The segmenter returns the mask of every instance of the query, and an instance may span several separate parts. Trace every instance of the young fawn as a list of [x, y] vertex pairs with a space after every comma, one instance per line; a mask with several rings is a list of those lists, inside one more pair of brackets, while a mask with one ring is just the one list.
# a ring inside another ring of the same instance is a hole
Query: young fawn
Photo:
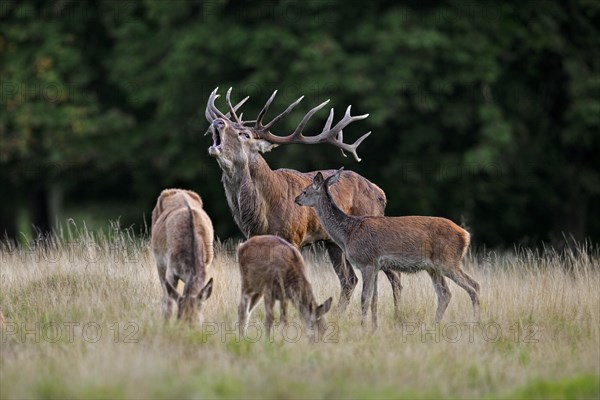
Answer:
[[[212, 292], [212, 277], [205, 286], [206, 270], [213, 258], [213, 227], [210, 219], [202, 208], [203, 204], [201, 198], [194, 191], [175, 189], [166, 189], [161, 192], [152, 214], [152, 247], [157, 265], [158, 273], [164, 293], [163, 300], [163, 309], [165, 318], [169, 320], [173, 312], [173, 308], [176, 302], [178, 306], [177, 318], [186, 322], [196, 324], [201, 322], [201, 307], [203, 302], [209, 298]], [[183, 296], [176, 290], [179, 279], [185, 282]]]
[[332, 298], [328, 298], [323, 304], [318, 305], [313, 295], [311, 286], [306, 277], [304, 262], [298, 249], [280, 237], [269, 235], [253, 236], [238, 247], [238, 256], [241, 275], [241, 299], [238, 310], [240, 335], [244, 335], [249, 316], [259, 300], [264, 296], [265, 309], [266, 313], [265, 326], [267, 333], [270, 333], [274, 318], [273, 308], [276, 300], [280, 302], [281, 315], [280, 321], [287, 324], [286, 309], [288, 300], [297, 308], [304, 326], [311, 340], [315, 340], [315, 330], [320, 338], [326, 329], [324, 314], [328, 312], [331, 306]]
[[391, 269], [410, 273], [425, 270], [431, 276], [438, 300], [435, 323], [439, 323], [450, 301], [451, 294], [444, 277], [450, 278], [468, 293], [472, 302], [475, 320], [479, 320], [479, 284], [462, 270], [462, 262], [470, 241], [469, 233], [448, 219], [436, 217], [413, 216], [397, 217], [371, 216], [353, 216], [346, 214], [338, 208], [331, 196], [329, 187], [337, 182], [343, 167], [325, 180], [320, 172], [314, 178], [312, 183], [295, 199], [296, 204], [313, 207], [324, 228], [330, 236], [343, 250], [351, 263], [359, 268], [363, 276], [363, 286], [361, 299], [362, 309], [361, 323], [364, 327], [369, 305], [371, 308], [373, 329], [377, 327], [377, 274], [379, 270]]

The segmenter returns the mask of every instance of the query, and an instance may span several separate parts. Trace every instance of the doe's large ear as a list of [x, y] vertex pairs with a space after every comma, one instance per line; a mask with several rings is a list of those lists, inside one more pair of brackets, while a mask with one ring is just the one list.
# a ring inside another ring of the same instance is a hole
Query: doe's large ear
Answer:
[[158, 219], [163, 210], [162, 201], [162, 197], [159, 197], [155, 206], [152, 212], [152, 224], [154, 225]]
[[170, 197], [176, 193], [178, 189], [165, 189], [163, 190], [162, 190], [157, 200], [157, 202], [152, 212], [152, 223], [154, 224], [158, 218], [162, 213], [164, 210], [163, 202], [166, 198]]
[[332, 303], [332, 297], [330, 297], [321, 305], [317, 307], [316, 312], [316, 316], [318, 320], [320, 318], [330, 310]]
[[324, 181], [324, 180], [323, 176], [321, 172], [318, 172], [313, 179], [313, 184], [312, 184], [314, 189], [317, 189], [321, 187]]
[[176, 289], [168, 280], [165, 280], [165, 284], [167, 291], [168, 295], [174, 300], [177, 301], [179, 300], [181, 296]]
[[203, 202], [201, 197], [195, 192], [191, 190], [185, 190], [185, 191], [193, 200], [197, 202], [200, 207], [203, 207]]
[[213, 287], [213, 278], [211, 278], [208, 282], [201, 290], [197, 296], [196, 299], [199, 301], [204, 301], [208, 299], [211, 296]]
[[329, 177], [327, 178], [326, 182], [327, 186], [330, 186], [338, 182], [342, 172], [344, 169], [344, 167], [342, 167]]

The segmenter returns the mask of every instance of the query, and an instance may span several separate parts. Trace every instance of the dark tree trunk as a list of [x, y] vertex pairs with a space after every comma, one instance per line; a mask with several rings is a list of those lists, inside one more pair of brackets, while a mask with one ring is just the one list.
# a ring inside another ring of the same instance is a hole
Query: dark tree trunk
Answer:
[[587, 221], [588, 199], [586, 194], [579, 188], [574, 188], [569, 191], [566, 203], [560, 216], [557, 221], [555, 233], [553, 240], [553, 244], [557, 249], [562, 250], [573, 247], [585, 240], [587, 235]]
[[0, 178], [0, 184], [2, 188], [2, 194], [0, 194], [0, 241], [3, 241], [7, 239], [12, 240], [16, 240], [17, 234], [17, 211], [15, 195], [16, 191], [13, 185], [7, 180]]
[[12, 207], [8, 205], [3, 205], [0, 211], [0, 241], [3, 241], [7, 239], [11, 240], [15, 240], [17, 235], [17, 225], [16, 210]]
[[36, 232], [34, 233], [48, 234], [51, 230], [52, 224], [50, 219], [48, 190], [46, 185], [42, 184], [33, 189], [31, 201], [31, 222]]

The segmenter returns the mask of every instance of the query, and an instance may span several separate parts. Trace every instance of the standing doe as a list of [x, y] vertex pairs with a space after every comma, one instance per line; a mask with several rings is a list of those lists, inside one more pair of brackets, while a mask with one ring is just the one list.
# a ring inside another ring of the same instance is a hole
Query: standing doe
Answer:
[[352, 264], [357, 266], [363, 274], [362, 313], [361, 323], [364, 327], [369, 305], [371, 309], [373, 327], [377, 328], [377, 271], [391, 269], [409, 273], [425, 270], [430, 274], [438, 299], [435, 323], [440, 322], [452, 295], [444, 278], [448, 277], [469, 293], [473, 305], [475, 318], [479, 320], [479, 284], [462, 270], [462, 262], [470, 241], [469, 233], [448, 219], [437, 217], [414, 216], [396, 217], [372, 216], [352, 216], [345, 213], [336, 205], [330, 193], [329, 187], [339, 181], [342, 168], [324, 180], [322, 173], [317, 173], [312, 182], [295, 200], [297, 204], [315, 208], [317, 215], [328, 234], [344, 252]]
[[324, 332], [326, 327], [323, 315], [329, 311], [332, 301], [331, 296], [323, 304], [318, 305], [313, 295], [311, 286], [305, 274], [305, 266], [299, 250], [283, 239], [272, 235], [253, 236], [238, 247], [238, 254], [241, 276], [241, 299], [238, 310], [240, 337], [244, 334], [250, 313], [263, 295], [266, 310], [265, 327], [268, 334], [270, 334], [274, 318], [273, 310], [275, 301], [279, 300], [281, 312], [280, 321], [287, 324], [286, 309], [288, 299], [297, 308], [304, 326], [311, 340], [315, 340], [315, 329], [320, 338]]
[[[203, 204], [201, 198], [193, 191], [177, 189], [166, 189], [161, 192], [152, 214], [152, 247], [157, 265], [158, 273], [164, 293], [163, 302], [164, 317], [168, 320], [172, 316], [174, 303], [178, 305], [178, 319], [191, 323], [201, 323], [201, 305], [212, 293], [212, 277], [205, 286], [206, 269], [213, 260], [213, 227], [210, 219], [202, 208]], [[179, 280], [185, 282], [183, 295], [179, 294], [176, 288]]]

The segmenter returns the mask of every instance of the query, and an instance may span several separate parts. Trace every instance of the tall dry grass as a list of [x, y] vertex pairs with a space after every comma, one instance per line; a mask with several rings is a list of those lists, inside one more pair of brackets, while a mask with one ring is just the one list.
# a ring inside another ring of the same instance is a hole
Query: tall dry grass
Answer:
[[[398, 398], [481, 397], [598, 397], [600, 369], [600, 255], [597, 247], [582, 246], [575, 252], [559, 254], [551, 250], [539, 251], [517, 250], [508, 254], [489, 253], [469, 255], [465, 268], [481, 285], [482, 321], [472, 324], [469, 295], [450, 282], [453, 298], [440, 326], [431, 325], [435, 311], [435, 294], [428, 274], [403, 275], [402, 324], [394, 324], [391, 289], [385, 279], [380, 279], [380, 329], [374, 334], [360, 329], [360, 296], [358, 288], [346, 315], [327, 314], [330, 325], [324, 341], [312, 346], [305, 337], [298, 337], [299, 319], [292, 309], [289, 328], [277, 330], [273, 338], [258, 337], [264, 316], [262, 302], [251, 317], [253, 323], [246, 339], [238, 338], [235, 328], [240, 287], [234, 243], [217, 244], [215, 261], [209, 273], [216, 280], [213, 294], [204, 307], [205, 326], [193, 329], [176, 323], [164, 324], [160, 312], [161, 291], [148, 243], [128, 232], [115, 229], [104, 235], [94, 235], [84, 229], [76, 232], [64, 231], [35, 243], [16, 248], [4, 246], [0, 254], [0, 309], [5, 316], [0, 347], [0, 397], [5, 398], [71, 397], [78, 398], [109, 398], [274, 397], [299, 398], [348, 397]], [[320, 248], [304, 251], [317, 301], [339, 296], [339, 282]]]

